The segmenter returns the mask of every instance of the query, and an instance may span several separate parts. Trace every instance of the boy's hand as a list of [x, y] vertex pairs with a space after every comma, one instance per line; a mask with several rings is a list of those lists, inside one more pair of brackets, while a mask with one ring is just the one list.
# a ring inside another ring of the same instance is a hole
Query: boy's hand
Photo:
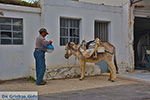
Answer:
[[50, 41], [49, 41], [51, 45], [53, 42], [51, 39]]

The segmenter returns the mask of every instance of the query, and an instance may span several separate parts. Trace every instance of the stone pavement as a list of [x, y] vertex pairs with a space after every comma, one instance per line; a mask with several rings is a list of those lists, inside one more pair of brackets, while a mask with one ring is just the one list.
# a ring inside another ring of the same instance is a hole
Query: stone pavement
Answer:
[[108, 81], [108, 75], [104, 76], [100, 75], [102, 76], [86, 77], [83, 81], [79, 81], [79, 79], [77, 78], [73, 79], [69, 79], [63, 80], [65, 79], [59, 80], [49, 80], [46, 85], [42, 86], [39, 86], [35, 85], [35, 83], [31, 81], [29, 81], [25, 79], [16, 80], [8, 81], [1, 83], [0, 84], [0, 91], [38, 91], [40, 95], [44, 94], [55, 93], [59, 93], [71, 91], [85, 90], [88, 89], [104, 87], [112, 86], [125, 85], [136, 84], [137, 82], [128, 80], [118, 79], [117, 78], [117, 82], [112, 82]]
[[150, 83], [150, 71], [142, 70], [135, 70], [135, 71], [131, 73], [123, 74], [119, 75], [118, 77], [126, 79], [131, 79], [132, 80], [145, 82]]
[[92, 89], [84, 90], [69, 92], [53, 94], [40, 95], [39, 100], [150, 100], [150, 84], [146, 84], [138, 83], [136, 84], [129, 84], [114, 86], [110, 86], [106, 87], [96, 88]]
[[[78, 78], [72, 79], [53, 80], [49, 80], [47, 84], [48, 85], [40, 86], [35, 85], [35, 83], [26, 79], [24, 79], [8, 81], [0, 83], [0, 91], [38, 91], [40, 96], [39, 95], [39, 100], [150, 100], [150, 85], [149, 83], [145, 83], [129, 80], [124, 79], [120, 79], [118, 78], [116, 82], [112, 82], [108, 81], [108, 75], [100, 75], [102, 76], [86, 77], [83, 81], [79, 81], [79, 79]], [[73, 92], [68, 92], [71, 91]]]

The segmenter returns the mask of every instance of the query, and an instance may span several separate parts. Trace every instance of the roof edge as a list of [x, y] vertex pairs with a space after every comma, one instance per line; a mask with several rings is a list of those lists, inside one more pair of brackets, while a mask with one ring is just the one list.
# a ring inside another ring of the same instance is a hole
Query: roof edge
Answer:
[[40, 14], [41, 12], [41, 8], [30, 7], [22, 6], [15, 5], [5, 4], [0, 3], [0, 10], [14, 11], [21, 12], [33, 13], [37, 13]]

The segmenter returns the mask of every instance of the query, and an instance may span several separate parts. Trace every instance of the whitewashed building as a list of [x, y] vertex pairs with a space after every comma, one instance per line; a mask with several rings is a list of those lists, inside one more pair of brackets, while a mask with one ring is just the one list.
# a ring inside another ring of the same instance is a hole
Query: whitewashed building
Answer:
[[36, 8], [17, 6], [14, 5], [0, 4], [0, 80], [12, 79], [17, 78], [26, 77], [30, 76], [31, 70], [34, 65], [34, 61], [33, 54], [34, 48], [35, 38], [38, 34], [38, 30], [43, 27], [47, 28], [50, 34], [47, 38], [54, 41], [55, 50], [52, 54], [47, 54], [47, 64], [48, 68], [56, 68], [62, 66], [71, 65], [78, 64], [73, 56], [70, 60], [66, 60], [64, 57], [65, 50], [64, 49], [65, 44], [69, 41], [73, 41], [79, 44], [83, 40], [88, 40], [86, 41], [92, 40], [97, 37], [101, 37], [103, 41], [107, 41], [112, 43], [116, 47], [117, 57], [117, 62], [120, 72], [131, 71], [135, 69], [135, 64], [134, 47], [133, 42], [134, 44], [134, 16], [148, 17], [150, 14], [146, 5], [141, 11], [140, 6], [145, 4], [136, 5], [137, 8], [134, 8], [130, 1], [122, 2], [117, 5], [111, 4], [109, 1], [107, 5], [103, 2], [85, 2], [85, 0], [41, 0], [41, 8]]

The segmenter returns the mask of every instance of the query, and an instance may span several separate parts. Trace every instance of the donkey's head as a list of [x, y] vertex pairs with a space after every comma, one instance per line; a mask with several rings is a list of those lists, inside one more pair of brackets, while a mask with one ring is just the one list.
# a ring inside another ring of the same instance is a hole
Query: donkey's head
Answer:
[[65, 46], [66, 53], [65, 54], [65, 58], [68, 59], [69, 59], [70, 55], [71, 57], [76, 51], [77, 53], [78, 48], [78, 44], [77, 46], [74, 42], [70, 42], [66, 44], [68, 45]]

